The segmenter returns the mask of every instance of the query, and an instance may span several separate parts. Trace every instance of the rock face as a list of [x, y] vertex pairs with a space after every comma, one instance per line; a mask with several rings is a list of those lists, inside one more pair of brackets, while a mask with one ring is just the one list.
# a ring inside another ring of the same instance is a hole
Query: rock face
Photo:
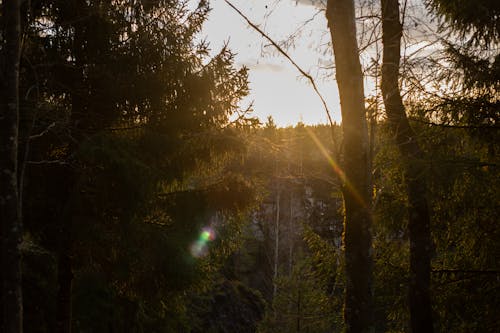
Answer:
[[231, 333], [235, 332], [244, 333], [251, 333], [256, 332], [258, 324], [263, 317], [265, 310], [265, 303], [260, 294], [238, 282], [225, 280], [215, 288], [211, 294], [211, 298], [202, 301], [203, 305], [208, 311], [204, 313], [203, 318], [198, 328], [192, 331], [194, 333], [207, 333], [211, 332], [224, 333]]

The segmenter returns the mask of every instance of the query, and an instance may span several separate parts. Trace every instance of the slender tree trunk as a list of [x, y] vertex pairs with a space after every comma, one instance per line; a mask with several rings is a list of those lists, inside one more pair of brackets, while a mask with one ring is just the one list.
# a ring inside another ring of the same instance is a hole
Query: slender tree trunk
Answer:
[[346, 291], [344, 310], [344, 317], [347, 333], [368, 332], [373, 331], [372, 286], [371, 226], [371, 209], [369, 157], [369, 145], [364, 96], [363, 80], [356, 37], [355, 15], [353, 0], [328, 0], [326, 14], [331, 35], [336, 65], [336, 78], [338, 86], [341, 106], [343, 135], [344, 135], [344, 166], [345, 174], [343, 190], [345, 213], [344, 238], [345, 249]]
[[71, 333], [72, 315], [72, 286], [73, 278], [71, 258], [69, 254], [70, 249], [65, 249], [59, 254], [58, 263], [58, 287], [59, 287], [57, 295], [57, 322], [56, 333]]
[[20, 50], [20, 0], [15, 0], [3, 1], [1, 6], [4, 24], [2, 34], [1, 75], [0, 79], [1, 83], [0, 136], [0, 209], [2, 240], [2, 268], [3, 325], [2, 332], [11, 333], [18, 333], [23, 331], [22, 279], [21, 270], [21, 258], [20, 247], [22, 240], [22, 226], [19, 209], [18, 186], [18, 140], [19, 118], [19, 72]]
[[296, 328], [296, 333], [300, 333], [301, 331], [301, 318], [302, 314], [301, 305], [302, 298], [301, 291], [301, 282], [300, 277], [299, 275], [297, 289], [298, 289], [297, 294], [297, 309]]
[[291, 191], [289, 197], [289, 207], [290, 211], [288, 233], [289, 250], [288, 263], [289, 276], [293, 275], [292, 274], [293, 268], [293, 259], [294, 237], [295, 233], [293, 219], [293, 213], [294, 215], [293, 206], [293, 191]]
[[426, 188], [425, 169], [423, 163], [423, 154], [414, 131], [408, 122], [399, 87], [400, 46], [402, 33], [402, 27], [399, 16], [399, 5], [398, 0], [381, 0], [382, 7], [383, 49], [382, 81], [381, 86], [385, 107], [389, 123], [394, 133], [403, 160], [409, 206], [409, 219], [408, 223], [410, 242], [410, 281], [409, 300], [412, 333], [433, 333], [432, 313], [429, 288], [430, 284], [430, 260], [432, 248], [430, 229], [430, 215], [426, 195]]
[[274, 265], [273, 288], [273, 301], [277, 294], [277, 281], [279, 265], [279, 238], [280, 216], [280, 198], [281, 192], [280, 185], [278, 185], [276, 199], [276, 205], [275, 228], [275, 237], [274, 260]]
[[[64, 175], [67, 190], [66, 197], [67, 202], [59, 218], [59, 227], [57, 256], [58, 278], [58, 285], [56, 311], [56, 333], [70, 333], [72, 329], [72, 292], [74, 263], [72, 259], [75, 238], [73, 224], [73, 217], [81, 213], [80, 200], [77, 189], [78, 169], [70, 168]], [[69, 145], [68, 150], [71, 155], [77, 152], [79, 147], [93, 127], [91, 122], [92, 116], [88, 106], [91, 99], [88, 91], [85, 87], [86, 83], [82, 70], [85, 66], [84, 46], [86, 41], [85, 27], [88, 23], [85, 18], [89, 5], [83, 0], [72, 0], [72, 5], [79, 9], [75, 12], [75, 16], [67, 19], [73, 22], [74, 38], [72, 53], [74, 64], [72, 81], [67, 83], [71, 90], [71, 134], [74, 139]]]

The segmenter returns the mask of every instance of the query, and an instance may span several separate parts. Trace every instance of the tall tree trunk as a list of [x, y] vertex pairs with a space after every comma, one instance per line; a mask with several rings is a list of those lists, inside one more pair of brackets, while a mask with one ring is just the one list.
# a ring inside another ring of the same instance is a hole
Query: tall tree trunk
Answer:
[[277, 283], [279, 264], [279, 239], [280, 217], [280, 201], [281, 191], [279, 182], [277, 186], [276, 203], [275, 228], [275, 238], [274, 259], [273, 292], [273, 301], [276, 297], [277, 293]]
[[[72, 329], [72, 292], [74, 263], [72, 259], [74, 242], [77, 235], [74, 235], [73, 220], [74, 216], [81, 213], [80, 200], [77, 182], [79, 169], [70, 167], [64, 174], [67, 192], [64, 194], [66, 202], [60, 214], [59, 220], [58, 247], [57, 251], [58, 285], [56, 311], [56, 333], [70, 333]], [[82, 70], [85, 66], [85, 56], [84, 51], [87, 38], [86, 31], [89, 4], [84, 0], [70, 0], [75, 9], [73, 17], [68, 17], [69, 22], [73, 22], [74, 38], [72, 53], [74, 60], [73, 72], [71, 76], [72, 80], [67, 83], [71, 90], [71, 117], [70, 121], [73, 140], [69, 144], [68, 148], [69, 154], [75, 154], [93, 126], [88, 105], [91, 100]]]
[[344, 317], [347, 333], [368, 332], [373, 331], [372, 286], [371, 227], [371, 207], [369, 157], [369, 145], [364, 96], [363, 80], [356, 37], [355, 15], [353, 0], [328, 0], [326, 14], [331, 35], [336, 65], [336, 78], [338, 86], [341, 106], [343, 135], [344, 135], [344, 165], [345, 175], [343, 189], [345, 212], [344, 236], [346, 275], [346, 292], [344, 310]]
[[389, 124], [394, 132], [397, 143], [403, 160], [409, 206], [409, 219], [408, 223], [410, 243], [410, 281], [409, 300], [412, 333], [433, 333], [432, 314], [429, 289], [430, 285], [430, 260], [432, 247], [430, 231], [430, 215], [426, 195], [426, 189], [425, 168], [423, 164], [423, 154], [414, 131], [408, 122], [399, 87], [400, 46], [402, 33], [402, 27], [399, 16], [399, 5], [398, 0], [381, 0], [382, 10], [383, 48], [383, 59], [381, 88]]
[[294, 216], [293, 205], [293, 190], [291, 190], [289, 196], [289, 216], [288, 223], [289, 221], [288, 232], [289, 251], [288, 260], [288, 266], [289, 276], [293, 275], [292, 274], [293, 268], [293, 253], [295, 237], [295, 229], [293, 217]]
[[18, 140], [19, 118], [19, 72], [20, 50], [20, 0], [9, 0], [2, 3], [3, 21], [1, 60], [2, 65], [1, 74], [0, 145], [0, 209], [2, 240], [2, 268], [3, 325], [2, 332], [11, 333], [18, 333], [23, 331], [22, 279], [21, 270], [21, 258], [20, 247], [22, 240], [22, 226], [19, 209], [18, 186], [17, 172], [18, 168]]
[[71, 258], [69, 254], [69, 248], [62, 250], [58, 255], [58, 281], [57, 304], [57, 322], [56, 333], [71, 333], [72, 315], [72, 288], [73, 278]]

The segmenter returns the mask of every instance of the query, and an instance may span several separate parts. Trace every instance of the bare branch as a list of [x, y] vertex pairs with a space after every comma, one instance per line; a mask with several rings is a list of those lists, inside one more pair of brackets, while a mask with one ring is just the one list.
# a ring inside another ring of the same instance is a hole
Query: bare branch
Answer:
[[48, 165], [52, 164], [63, 165], [69, 165], [69, 163], [63, 160], [42, 160], [38, 161], [27, 161], [27, 164], [36, 165]]
[[496, 274], [496, 275], [500, 274], [500, 270], [472, 270], [452, 269], [435, 269], [431, 271], [431, 273], [438, 274]]
[[53, 122], [46, 127], [43, 131], [38, 134], [36, 134], [29, 136], [29, 140], [33, 140], [41, 137], [47, 134], [56, 124], [57, 123]]
[[448, 128], [463, 129], [500, 129], [500, 126], [496, 125], [454, 125], [443, 123], [437, 123], [429, 121], [420, 120], [420, 119], [409, 118], [410, 121], [412, 121], [432, 126]]

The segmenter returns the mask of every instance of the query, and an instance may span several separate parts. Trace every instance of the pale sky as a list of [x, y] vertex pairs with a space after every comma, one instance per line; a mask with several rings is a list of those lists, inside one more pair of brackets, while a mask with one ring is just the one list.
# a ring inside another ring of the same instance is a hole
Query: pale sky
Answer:
[[[225, 42], [229, 41], [229, 46], [236, 54], [236, 66], [248, 66], [251, 92], [249, 98], [243, 102], [243, 109], [253, 100], [256, 115], [263, 123], [270, 114], [279, 126], [295, 125], [299, 121], [309, 124], [327, 123], [326, 112], [320, 100], [306, 79], [256, 31], [223, 0], [211, 0], [211, 12], [202, 34], [210, 44], [213, 54], [217, 52]], [[299, 66], [313, 76], [322, 95], [326, 100], [334, 121], [341, 122], [337, 85], [334, 80], [333, 61], [327, 24], [324, 11], [319, 11], [324, 0], [230, 0], [234, 5], [278, 43], [290, 41], [289, 37], [294, 35], [293, 46], [284, 47]], [[427, 34], [433, 30], [430, 19], [421, 0], [407, 0], [407, 9], [413, 14], [406, 17], [405, 26], [410, 27], [412, 36], [405, 35], [402, 46], [407, 49], [404, 54], [409, 54], [423, 45], [433, 45]], [[355, 2], [358, 9], [357, 15], [363, 16], [373, 10], [378, 11], [379, 1], [359, 0]], [[358, 33], [366, 28], [369, 33], [377, 22], [371, 18], [361, 23], [358, 20]], [[365, 95], [374, 92], [374, 80], [365, 77]], [[375, 51], [364, 52], [361, 58], [362, 65], [367, 65]], [[361, 37], [360, 44], [368, 42]], [[366, 33], [368, 39], [372, 35]]]
[[[244, 101], [244, 106], [254, 100], [254, 115], [265, 121], [270, 114], [279, 126], [295, 125], [299, 121], [309, 124], [327, 123], [327, 117], [320, 100], [306, 79], [302, 78], [296, 69], [253, 29], [231, 8], [222, 0], [211, 0], [212, 11], [202, 33], [209, 41], [213, 52], [219, 50], [225, 41], [229, 41], [229, 48], [237, 53], [236, 60], [237, 66], [246, 65], [250, 70], [249, 74], [251, 93], [248, 99]], [[339, 103], [336, 83], [330, 78], [324, 79], [328, 70], [318, 71], [319, 66], [331, 64], [332, 53], [320, 54], [320, 45], [328, 42], [326, 22], [323, 12], [317, 14], [318, 8], [303, 4], [310, 1], [282, 0], [232, 0], [233, 4], [276, 41], [282, 42], [299, 29], [301, 34], [295, 41], [294, 47], [288, 48], [288, 52], [299, 65], [314, 76], [319, 89], [326, 100], [335, 121], [340, 121]], [[303, 28], [299, 28], [306, 20], [315, 18]], [[328, 48], [324, 45], [323, 50]]]

